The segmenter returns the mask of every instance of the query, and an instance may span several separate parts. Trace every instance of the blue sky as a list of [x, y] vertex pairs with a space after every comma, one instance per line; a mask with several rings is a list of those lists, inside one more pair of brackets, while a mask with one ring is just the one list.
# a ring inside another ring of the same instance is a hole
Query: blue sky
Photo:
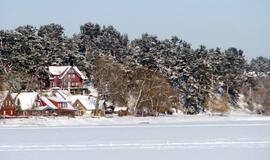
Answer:
[[223, 49], [230, 47], [236, 47], [244, 50], [247, 59], [258, 56], [270, 57], [270, 0], [72, 0], [4, 0], [0, 0], [0, 29], [14, 29], [19, 26], [29, 24], [38, 27], [41, 25], [52, 23], [58, 23], [64, 26], [66, 35], [70, 36], [74, 33], [79, 33], [79, 26], [87, 22], [92, 22], [104, 25], [112, 25], [123, 33], [127, 33], [130, 39], [140, 37], [142, 33], [149, 33], [157, 36], [162, 39], [169, 38], [174, 34], [192, 44], [195, 48], [201, 44], [205, 45], [209, 48], [221, 47]]

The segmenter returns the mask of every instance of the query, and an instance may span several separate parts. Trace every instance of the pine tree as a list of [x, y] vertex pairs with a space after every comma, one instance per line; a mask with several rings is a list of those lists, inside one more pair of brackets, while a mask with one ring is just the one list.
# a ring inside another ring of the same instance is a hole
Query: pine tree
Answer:
[[20, 99], [18, 99], [15, 106], [16, 110], [16, 114], [19, 115], [20, 115], [21, 111], [22, 112]]

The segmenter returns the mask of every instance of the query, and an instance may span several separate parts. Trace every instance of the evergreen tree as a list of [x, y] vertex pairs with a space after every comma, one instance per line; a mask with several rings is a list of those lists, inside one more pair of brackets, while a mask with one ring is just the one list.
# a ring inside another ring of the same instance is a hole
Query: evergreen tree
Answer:
[[16, 105], [15, 104], [16, 111], [17, 116], [18, 115], [22, 112], [20, 99], [18, 99]]

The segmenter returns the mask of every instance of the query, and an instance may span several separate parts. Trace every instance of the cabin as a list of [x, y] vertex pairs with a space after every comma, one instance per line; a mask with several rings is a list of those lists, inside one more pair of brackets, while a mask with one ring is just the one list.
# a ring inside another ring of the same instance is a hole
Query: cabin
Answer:
[[20, 108], [17, 114], [19, 115], [26, 116], [41, 116], [52, 115], [57, 109], [57, 107], [52, 104], [48, 99], [48, 98], [44, 96], [40, 96], [37, 92], [22, 92], [20, 93], [15, 93], [11, 94], [15, 101], [16, 106]]
[[0, 115], [3, 116], [16, 116], [16, 107], [13, 99], [9, 91], [0, 91]]
[[[88, 116], [93, 114], [96, 108], [96, 99], [92, 97], [84, 95], [75, 95], [77, 96], [72, 96], [70, 97], [72, 104], [72, 105], [76, 110], [77, 108], [76, 115], [79, 116]], [[101, 115], [101, 113], [104, 105], [104, 101], [102, 100], [100, 100], [98, 109], [99, 109]]]
[[85, 85], [87, 78], [76, 66], [49, 66], [49, 72], [50, 84], [50, 88], [58, 87], [63, 90], [68, 90], [72, 93], [76, 94], [77, 93], [82, 93], [86, 91], [87, 91], [87, 87]]

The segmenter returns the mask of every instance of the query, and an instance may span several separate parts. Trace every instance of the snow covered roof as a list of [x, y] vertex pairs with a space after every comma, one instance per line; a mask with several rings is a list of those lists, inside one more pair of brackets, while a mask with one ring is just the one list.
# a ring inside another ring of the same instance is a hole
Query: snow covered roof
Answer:
[[[22, 110], [25, 110], [32, 109], [32, 106], [33, 108], [35, 102], [37, 99], [38, 93], [36, 92], [21, 92], [23, 93], [14, 93], [10, 94], [13, 95], [11, 96], [15, 98], [16, 97], [15, 103], [18, 103], [18, 99], [20, 101], [20, 105]], [[18, 94], [18, 96], [16, 95]]]
[[40, 97], [40, 99], [47, 105], [44, 107], [42, 108], [45, 109], [46, 106], [46, 108], [47, 109], [57, 109], [57, 108], [47, 97], [43, 96]]
[[55, 96], [60, 97], [66, 100], [67, 100], [70, 95], [71, 95], [68, 91], [64, 90], [58, 90], [54, 91]]
[[49, 97], [47, 98], [49, 99], [56, 102], [68, 102], [68, 101], [60, 97], [54, 96]]
[[73, 66], [73, 69], [80, 75], [82, 79], [87, 79], [87, 77], [83, 75], [83, 73], [75, 66]]
[[75, 66], [49, 66], [49, 73], [53, 75], [57, 75], [61, 76], [59, 78], [61, 79], [67, 74], [69, 70], [73, 68], [76, 73], [79, 74], [80, 77], [85, 80], [86, 78], [87, 80], [87, 77], [83, 75], [83, 73]]
[[53, 75], [60, 75], [70, 67], [71, 66], [49, 66], [49, 73]]
[[60, 97], [51, 96], [53, 97], [48, 97], [48, 99], [49, 99], [56, 102], [65, 103], [68, 105], [64, 106], [66, 107], [62, 109], [77, 110], [73, 108], [69, 100], [64, 99]]
[[77, 110], [73, 108], [71, 104], [70, 98], [68, 98], [72, 95], [67, 91], [63, 90], [53, 90], [51, 94], [48, 98], [48, 99], [56, 102], [65, 103], [67, 104], [66, 108], [63, 109], [75, 110]]
[[51, 100], [55, 101], [56, 102], [68, 102], [68, 98], [70, 94], [68, 91], [60, 90], [53, 90], [49, 95], [51, 96], [47, 97]]
[[43, 111], [51, 109], [51, 110], [55, 110], [55, 108], [51, 108], [50, 106], [40, 106], [34, 109], [37, 110]]
[[[77, 100], [84, 106], [86, 110], [94, 110], [95, 108], [96, 103], [96, 99], [95, 98], [83, 95], [74, 95], [70, 97], [70, 98], [73, 105]], [[103, 105], [104, 101], [102, 100], [100, 100], [99, 104], [99, 108], [101, 109]]]
[[122, 111], [120, 110], [125, 111], [127, 110], [127, 107], [115, 107], [114, 110], [115, 112]]

